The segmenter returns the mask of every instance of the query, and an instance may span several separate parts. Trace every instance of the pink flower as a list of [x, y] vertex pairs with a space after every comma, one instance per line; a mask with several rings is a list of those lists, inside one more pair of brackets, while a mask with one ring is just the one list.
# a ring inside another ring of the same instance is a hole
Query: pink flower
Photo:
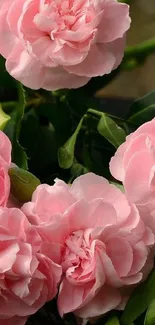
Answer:
[[123, 182], [128, 197], [133, 203], [134, 201], [137, 205], [146, 203], [152, 199], [154, 200], [155, 190], [155, 118], [151, 121], [146, 123], [141, 126], [133, 133], [126, 137], [126, 141], [119, 147], [114, 156], [111, 160], [110, 165], [110, 170], [112, 175], [117, 179]]
[[8, 174], [8, 170], [10, 166], [11, 162], [11, 150], [12, 148], [11, 143], [7, 136], [1, 131], [0, 132], [0, 206], [6, 206], [10, 192], [10, 179]]
[[36, 230], [32, 227], [23, 213], [17, 208], [10, 209], [1, 207], [0, 210], [0, 307], [0, 324], [5, 325], [24, 325], [29, 315], [35, 313], [38, 309], [44, 305], [46, 301], [50, 300], [57, 294], [57, 285], [60, 280], [61, 274], [61, 267], [56, 264], [44, 254], [44, 250], [41, 239]]
[[150, 247], [154, 244], [155, 239], [151, 230], [145, 226], [135, 206], [129, 206], [125, 196], [119, 189], [109, 184], [106, 179], [91, 173], [89, 173], [76, 179], [70, 187], [62, 181], [57, 180], [54, 186], [42, 185], [38, 186], [32, 197], [32, 202], [26, 203], [22, 208], [30, 221], [38, 232], [44, 242], [44, 250], [49, 258], [62, 266], [63, 275], [59, 290], [58, 301], [59, 312], [61, 316], [69, 312], [74, 312], [79, 316], [85, 318], [94, 317], [105, 313], [113, 309], [123, 308], [130, 292], [132, 288], [145, 278], [153, 266], [153, 262], [150, 251]]
[[109, 73], [119, 65], [122, 59], [125, 45], [125, 34], [130, 25], [129, 8], [126, 4], [119, 3], [115, 0], [28, 0], [2, 0], [0, 7], [0, 52], [6, 59], [6, 67], [9, 73], [15, 78], [20, 81], [26, 86], [35, 89], [43, 88], [48, 90], [52, 90], [64, 88], [77, 88], [84, 85], [89, 81], [91, 77], [104, 75]]

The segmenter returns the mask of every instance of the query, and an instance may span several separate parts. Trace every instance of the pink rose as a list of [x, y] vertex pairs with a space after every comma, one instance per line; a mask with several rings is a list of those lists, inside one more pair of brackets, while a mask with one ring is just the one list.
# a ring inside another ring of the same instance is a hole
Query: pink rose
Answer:
[[123, 182], [127, 196], [133, 202], [139, 205], [140, 204], [148, 203], [152, 198], [154, 201], [155, 191], [155, 118], [139, 127], [135, 132], [126, 137], [126, 141], [119, 147], [114, 156], [111, 160], [110, 165], [110, 170], [112, 175], [117, 179]]
[[60, 280], [61, 274], [61, 267], [56, 264], [44, 254], [44, 248], [40, 237], [34, 228], [28, 221], [23, 212], [16, 208], [10, 209], [1, 207], [0, 210], [0, 307], [0, 325], [24, 325], [29, 315], [33, 314], [49, 300], [50, 300], [57, 294], [57, 285]]
[[89, 173], [76, 179], [70, 187], [62, 181], [56, 180], [55, 186], [42, 185], [38, 186], [32, 197], [32, 202], [25, 203], [22, 209], [41, 237], [44, 242], [44, 252], [57, 263], [62, 265], [63, 275], [59, 290], [58, 301], [58, 307], [61, 316], [69, 312], [74, 312], [79, 316], [85, 318], [94, 317], [105, 313], [113, 309], [118, 309], [123, 308], [130, 292], [132, 288], [145, 278], [153, 266], [153, 260], [150, 251], [150, 247], [154, 244], [155, 240], [154, 236], [151, 230], [145, 226], [135, 206], [129, 206], [125, 196], [119, 189], [114, 186], [109, 184], [106, 179], [91, 173]]
[[8, 170], [10, 166], [11, 162], [11, 150], [12, 148], [11, 143], [7, 136], [1, 130], [0, 132], [0, 206], [6, 206], [10, 192], [10, 179], [8, 174]]
[[104, 75], [109, 73], [119, 65], [122, 59], [125, 45], [125, 34], [130, 25], [129, 8], [126, 4], [119, 3], [115, 0], [41, 0], [2, 0], [0, 6], [0, 52], [6, 59], [6, 68], [13, 77], [22, 82], [26, 86], [35, 89], [43, 88], [49, 90], [54, 90], [64, 88], [77, 88], [84, 85], [89, 81], [91, 77]]

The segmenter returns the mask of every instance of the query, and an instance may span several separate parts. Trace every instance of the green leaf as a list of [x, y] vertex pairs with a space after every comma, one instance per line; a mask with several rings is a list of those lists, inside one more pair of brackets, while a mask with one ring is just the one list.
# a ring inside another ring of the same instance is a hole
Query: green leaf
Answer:
[[124, 193], [125, 191], [123, 185], [119, 183], [115, 182], [111, 182], [109, 183], [115, 186], [119, 189]]
[[105, 325], [119, 325], [120, 324], [118, 318], [115, 316], [110, 317], [106, 322]]
[[145, 282], [144, 282], [137, 287], [131, 296], [126, 306], [121, 318], [121, 321], [123, 325], [127, 325], [131, 323], [139, 317], [148, 307], [152, 301], [155, 297], [155, 271], [153, 271], [148, 277]]
[[102, 115], [99, 121], [97, 128], [98, 132], [103, 136], [116, 148], [117, 148], [125, 141], [126, 135], [124, 130], [114, 122], [114, 120], [109, 117], [104, 113], [102, 113]]
[[[47, 118], [49, 122], [51, 122], [54, 127], [58, 146], [61, 147], [67, 140], [72, 134], [73, 130], [73, 122], [71, 117], [70, 108], [68, 104], [67, 99], [65, 96], [60, 97], [62, 98], [57, 97], [53, 99], [54, 98], [49, 98], [49, 99], [45, 97], [45, 103], [40, 105], [37, 108], [37, 114], [41, 117], [45, 117]], [[51, 101], [53, 100], [54, 102]]]
[[75, 160], [72, 165], [71, 169], [70, 173], [71, 171], [71, 177], [69, 182], [71, 183], [73, 180], [81, 175], [85, 174], [89, 172], [88, 168], [87, 168], [83, 165], [79, 163]]
[[30, 201], [33, 193], [38, 185], [40, 184], [40, 180], [35, 176], [31, 173], [23, 169], [16, 167], [14, 167], [9, 169], [9, 174], [11, 182], [11, 192], [13, 195], [18, 201], [23, 203], [26, 202]]
[[145, 319], [145, 323], [143, 324], [148, 325], [155, 325], [155, 298], [150, 304], [147, 311]]
[[0, 83], [0, 87], [2, 84], [2, 87], [7, 87], [8, 89], [15, 88], [16, 88], [16, 80], [13, 78], [11, 76], [7, 71], [5, 67], [5, 60], [0, 54], [0, 76], [1, 74]]
[[20, 167], [26, 169], [27, 169], [27, 158], [26, 154], [24, 150], [19, 143], [19, 138], [20, 134], [21, 124], [24, 114], [25, 104], [25, 95], [24, 90], [21, 84], [18, 84], [18, 94], [19, 98], [17, 104], [16, 102], [15, 106], [10, 115], [11, 117], [10, 121], [7, 124], [4, 130], [4, 131], [8, 136], [10, 139], [12, 143], [12, 161]]
[[150, 120], [155, 117], [155, 91], [154, 91], [150, 93], [149, 93], [143, 97], [134, 101], [129, 110], [129, 116], [128, 121], [138, 126]]
[[83, 120], [83, 118], [82, 118], [79, 123], [74, 133], [73, 134], [61, 148], [59, 148], [58, 153], [58, 159], [60, 167], [66, 169], [70, 168], [72, 166], [74, 157], [75, 144], [76, 144], [77, 137], [82, 126]]
[[0, 107], [0, 130], [3, 130], [10, 119], [10, 116], [6, 114], [5, 113], [2, 109], [1, 104]]

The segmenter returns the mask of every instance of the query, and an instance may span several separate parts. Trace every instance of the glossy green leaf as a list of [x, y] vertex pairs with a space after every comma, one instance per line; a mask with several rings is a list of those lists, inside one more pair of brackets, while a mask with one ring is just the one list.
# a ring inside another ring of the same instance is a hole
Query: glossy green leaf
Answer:
[[110, 317], [106, 322], [105, 325], [120, 325], [120, 323], [117, 317], [115, 316]]
[[131, 323], [135, 320], [144, 312], [145, 312], [148, 307], [152, 301], [155, 297], [155, 271], [153, 271], [148, 277], [145, 282], [144, 282], [137, 287], [131, 296], [126, 306], [121, 318], [121, 321], [123, 325], [127, 325]]
[[9, 173], [11, 184], [11, 192], [13, 195], [18, 201], [23, 203], [26, 202], [30, 201], [33, 193], [38, 185], [40, 184], [40, 180], [31, 173], [23, 169], [16, 167], [14, 167], [9, 169]]
[[99, 121], [97, 128], [98, 132], [103, 136], [116, 148], [118, 148], [125, 140], [126, 136], [125, 132], [121, 127], [116, 124], [114, 120], [109, 117], [104, 113], [102, 113], [102, 115]]
[[1, 104], [0, 107], [0, 130], [3, 130], [7, 124], [10, 119], [10, 116], [5, 113], [2, 109]]
[[21, 84], [18, 84], [18, 101], [15, 105], [10, 115], [11, 119], [10, 120], [7, 124], [4, 130], [4, 131], [8, 136], [10, 139], [12, 143], [12, 161], [22, 168], [27, 169], [27, 158], [26, 154], [24, 150], [19, 143], [19, 138], [20, 134], [21, 124], [24, 114], [25, 104], [25, 95], [24, 90]]
[[150, 120], [155, 117], [155, 91], [149, 93], [141, 98], [134, 101], [129, 110], [129, 115], [128, 122], [132, 123], [138, 126]]
[[66, 169], [70, 168], [72, 166], [74, 157], [75, 144], [76, 144], [77, 137], [82, 126], [83, 120], [83, 118], [82, 118], [79, 123], [74, 133], [73, 134], [61, 148], [59, 148], [58, 153], [58, 159], [60, 167]]
[[143, 324], [148, 325], [155, 325], [155, 299], [153, 299], [153, 300], [150, 304], [147, 311], [145, 319], [145, 323]]

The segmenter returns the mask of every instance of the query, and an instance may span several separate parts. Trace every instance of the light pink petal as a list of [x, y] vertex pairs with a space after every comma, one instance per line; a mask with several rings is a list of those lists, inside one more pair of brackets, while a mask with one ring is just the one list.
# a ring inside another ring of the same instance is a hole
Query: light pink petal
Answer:
[[27, 317], [21, 317], [15, 316], [10, 318], [4, 319], [1, 318], [1, 315], [0, 318], [0, 325], [25, 325], [27, 320]]
[[146, 134], [148, 136], [152, 136], [152, 138], [155, 137], [155, 118], [152, 119], [152, 120], [141, 125], [132, 135], [132, 140], [136, 137], [141, 134]]
[[116, 211], [113, 206], [112, 204], [105, 202], [101, 200], [95, 200], [90, 203], [90, 215], [92, 210], [92, 214], [89, 220], [89, 227], [91, 228], [100, 227], [104, 228], [107, 226], [112, 224], [112, 225], [117, 223], [117, 216]]
[[106, 313], [111, 310], [116, 309], [120, 302], [121, 302], [121, 298], [120, 294], [118, 290], [105, 284], [96, 296], [87, 304], [83, 307], [77, 310], [76, 313], [79, 317], [88, 319], [89, 318], [99, 316]]
[[95, 45], [94, 43], [91, 48], [86, 59], [79, 64], [74, 66], [65, 66], [65, 68], [68, 72], [77, 74], [79, 76], [93, 77], [97, 76], [101, 76], [105, 74], [107, 74], [111, 72], [114, 66], [116, 61], [115, 57], [112, 52], [110, 52], [108, 48], [103, 44], [99, 44]]
[[[27, 6], [25, 6], [26, 2], [25, 0], [24, 1], [24, 6], [22, 5], [22, 14], [20, 14], [18, 25], [18, 31], [23, 37], [25, 39], [28, 41], [32, 41], [33, 43], [34, 39], [36, 39], [45, 35], [42, 31], [38, 29], [34, 22], [34, 18], [39, 9], [39, 2], [36, 0], [27, 1]], [[17, 1], [17, 9], [15, 8], [13, 10], [18, 12], [18, 0]], [[23, 9], [24, 7], [25, 9], [24, 11]], [[12, 15], [13, 17], [13, 12]]]
[[[73, 285], [70, 283], [64, 278], [60, 285], [58, 299], [58, 309], [61, 317], [66, 313], [76, 310], [78, 307], [82, 305], [84, 292], [87, 289], [82, 286], [77, 286]], [[66, 300], [66, 296], [67, 294], [67, 298]]]
[[[0, 27], [1, 25], [0, 32], [0, 54], [6, 58], [9, 56], [14, 47], [17, 42], [17, 39], [15, 35], [13, 35], [9, 28], [9, 26], [6, 19], [7, 13], [7, 9], [6, 11], [2, 10], [0, 12]], [[5, 34], [5, 38], [4, 36]]]
[[43, 68], [38, 61], [29, 55], [27, 51], [24, 50], [22, 45], [19, 42], [19, 44], [15, 46], [11, 53], [8, 57], [6, 63], [6, 68], [11, 75], [16, 79], [20, 81], [26, 86], [33, 89], [38, 89], [42, 87], [44, 82], [45, 72]]
[[6, 164], [10, 166], [11, 162], [11, 155], [12, 145], [9, 139], [5, 134], [4, 132], [0, 131], [0, 154], [1, 158], [3, 158], [6, 163]]
[[3, 224], [3, 227], [7, 227], [6, 228], [10, 233], [12, 235], [16, 238], [19, 238], [25, 240], [26, 238], [25, 232], [29, 225], [28, 221], [25, 216], [20, 209], [14, 208], [6, 208], [4, 209], [0, 209], [0, 224]]
[[104, 12], [102, 20], [99, 26], [99, 30], [97, 40], [100, 43], [111, 42], [118, 38], [122, 38], [125, 32], [129, 29], [131, 21], [130, 17], [129, 16], [129, 6], [125, 4], [120, 3], [114, 0], [110, 0], [112, 1], [105, 1], [104, 4]]
[[114, 55], [115, 59], [115, 63], [113, 67], [113, 70], [117, 68], [120, 64], [123, 58], [126, 45], [126, 36], [124, 36], [124, 37], [116, 39], [115, 41], [107, 43], [104, 45], [106, 46], [108, 51]]
[[109, 184], [107, 180], [104, 178], [93, 173], [87, 173], [87, 174], [80, 176], [76, 178], [71, 186], [70, 190], [72, 194], [73, 195], [74, 195], [77, 200], [83, 199], [83, 198], [89, 202], [97, 198], [104, 198], [109, 188]]
[[7, 20], [10, 30], [12, 34], [12, 35], [19, 36], [18, 31], [18, 25], [19, 25], [18, 21], [22, 13], [22, 10], [24, 3], [27, 1], [23, 0], [17, 0], [13, 1], [9, 9], [7, 16]]
[[131, 203], [130, 209], [131, 209], [127, 219], [125, 221], [122, 225], [123, 230], [124, 232], [124, 229], [128, 231], [129, 231], [129, 233], [134, 229], [135, 229], [139, 225], [140, 221], [140, 215], [138, 210], [136, 206], [132, 204]]
[[31, 275], [31, 270], [32, 252], [31, 245], [27, 244], [28, 243], [23, 243], [23, 244], [20, 248], [20, 252], [18, 252], [15, 263], [14, 263], [13, 267], [13, 271], [17, 274], [24, 277], [25, 276]]
[[81, 199], [84, 198], [89, 202], [90, 202], [95, 199], [102, 199], [106, 202], [113, 204], [117, 212], [118, 222], [121, 223], [125, 221], [130, 212], [130, 208], [128, 204], [127, 200], [125, 196], [119, 189], [112, 185], [104, 178], [100, 176], [96, 175], [92, 173], [88, 173], [86, 174], [81, 176], [76, 179], [73, 183], [71, 187], [71, 192], [77, 199]]
[[39, 261], [39, 265], [38, 269], [45, 278], [46, 276], [46, 280], [44, 284], [45, 289], [47, 286], [48, 290], [48, 294], [46, 298], [46, 301], [53, 299], [57, 293], [58, 285], [61, 279], [62, 273], [62, 269], [60, 265], [55, 263], [49, 258], [45, 255], [39, 253], [38, 252], [37, 257]]
[[[123, 162], [124, 164], [124, 168], [126, 169], [130, 160], [130, 158], [135, 154], [133, 153], [139, 152], [146, 149], [147, 147], [147, 139], [148, 135], [142, 133], [138, 135], [136, 136], [138, 137], [133, 138], [130, 142], [124, 154]], [[155, 143], [155, 138], [149, 137], [149, 139], [151, 142], [152, 145], [152, 141], [153, 139]]]
[[[63, 214], [75, 201], [74, 197], [70, 194], [69, 189], [67, 190], [62, 186], [55, 186], [57, 185], [51, 186], [45, 185], [44, 184], [39, 186], [35, 192], [35, 212], [45, 217], [46, 216], [51, 216], [51, 210], [53, 215], [56, 214]], [[39, 221], [43, 221], [45, 220], [41, 220]]]
[[116, 271], [111, 259], [106, 253], [107, 252], [99, 251], [100, 257], [100, 258], [102, 262], [103, 267], [106, 278], [106, 282], [110, 285], [117, 288], [121, 287], [123, 285], [123, 281], [120, 278]]
[[129, 276], [133, 275], [141, 271], [146, 262], [149, 252], [144, 243], [141, 241], [134, 246], [133, 251], [133, 264], [131, 269], [129, 273]]
[[10, 192], [10, 179], [9, 177], [7, 168], [4, 166], [3, 165], [3, 161], [2, 163], [2, 167], [0, 169], [0, 206], [6, 206], [7, 204], [8, 199]]
[[107, 247], [107, 253], [110, 258], [115, 269], [119, 277], [126, 277], [131, 269], [133, 262], [133, 253], [131, 245], [127, 242], [127, 240], [120, 237], [111, 237], [113, 238], [109, 239], [106, 245]]
[[17, 243], [5, 242], [1, 241], [0, 246], [0, 273], [3, 273], [9, 270], [13, 265], [16, 259], [17, 254], [19, 251], [19, 247]]
[[126, 150], [128, 146], [127, 142], [125, 142], [121, 145], [120, 145], [115, 154], [111, 159], [109, 164], [110, 170], [111, 173], [114, 178], [120, 181], [123, 181], [124, 179], [125, 173], [123, 161], [123, 157]]
[[55, 243], [47, 242], [43, 241], [45, 242], [42, 242], [41, 249], [41, 253], [44, 254], [44, 255], [49, 257], [53, 262], [59, 264], [60, 266], [61, 262], [61, 255], [62, 245], [58, 244], [60, 243]]
[[91, 213], [91, 207], [85, 200], [81, 200], [79, 201], [78, 201], [69, 208], [66, 212], [64, 216], [64, 218], [68, 220], [68, 226], [70, 230], [70, 233], [77, 230], [86, 230], [89, 224], [89, 220]]
[[143, 150], [134, 154], [130, 160], [130, 161], [126, 170], [124, 185], [127, 195], [132, 202], [139, 202], [142, 200], [148, 200], [148, 195], [150, 194], [149, 189], [149, 182], [150, 172], [153, 165], [153, 160], [151, 156], [152, 155], [149, 155], [147, 150]]
[[[85, 51], [78, 51], [75, 47], [75, 49], [65, 44], [64, 44], [62, 48], [59, 50], [52, 53], [52, 57], [54, 61], [56, 64], [64, 66], [64, 67], [67, 66], [66, 70], [72, 73], [72, 71], [70, 70], [68, 70], [68, 66], [72, 65], [70, 66], [78, 65], [82, 62], [84, 61], [84, 60], [87, 56], [87, 52]], [[91, 76], [86, 76], [89, 77]], [[73, 72], [74, 74], [74, 71]]]
[[81, 87], [85, 85], [90, 79], [90, 77], [83, 75], [85, 76], [79, 76], [75, 74], [65, 71], [65, 69], [61, 67], [57, 67], [57, 68], [46, 69], [45, 74], [44, 84], [43, 84], [42, 88], [48, 90], [55, 90], [67, 88], [70, 89], [74, 88], [73, 89]]
[[58, 215], [54, 216], [53, 215], [51, 219], [49, 222], [41, 224], [36, 227], [37, 232], [39, 233], [42, 239], [54, 243], [64, 243], [65, 238], [67, 237], [70, 232], [70, 230], [68, 222], [68, 218], [67, 215], [64, 219], [62, 216]]
[[55, 40], [51, 42], [51, 39], [47, 36], [44, 36], [40, 37], [30, 45], [32, 50], [33, 54], [37, 55], [36, 56], [42, 63], [45, 67], [55, 67], [58, 65], [53, 59], [53, 53], [56, 49], [58, 50], [59, 48], [57, 43], [56, 40]]

